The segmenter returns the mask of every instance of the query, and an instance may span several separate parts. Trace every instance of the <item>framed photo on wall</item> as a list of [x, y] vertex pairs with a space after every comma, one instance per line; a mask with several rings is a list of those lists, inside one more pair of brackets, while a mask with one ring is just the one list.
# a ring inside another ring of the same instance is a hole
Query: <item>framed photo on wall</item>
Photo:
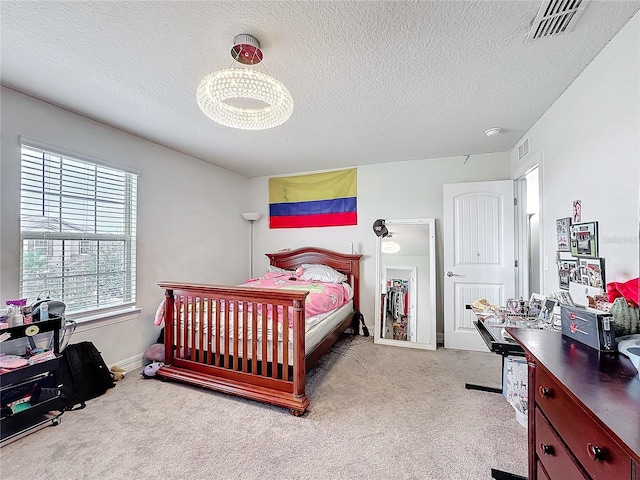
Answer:
[[573, 223], [580, 223], [581, 221], [581, 200], [574, 200], [573, 203]]
[[563, 290], [569, 290], [569, 282], [571, 281], [575, 282], [578, 278], [577, 271], [577, 259], [560, 259], [557, 263], [558, 271], [559, 287]]
[[578, 267], [580, 272], [581, 282], [584, 285], [605, 289], [606, 284], [605, 279], [605, 258], [580, 258]]
[[571, 245], [571, 252], [573, 256], [580, 257], [598, 257], [598, 222], [587, 222], [585, 223], [579, 223], [571, 225], [570, 229]]
[[570, 237], [571, 217], [566, 217], [556, 220], [557, 234], [557, 250], [563, 252], [567, 252], [571, 251], [570, 244]]

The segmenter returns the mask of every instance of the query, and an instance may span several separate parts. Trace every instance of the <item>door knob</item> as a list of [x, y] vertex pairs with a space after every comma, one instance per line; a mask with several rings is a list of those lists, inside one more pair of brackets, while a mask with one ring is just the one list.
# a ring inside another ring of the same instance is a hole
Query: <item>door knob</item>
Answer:
[[445, 274], [449, 277], [462, 277], [463, 275], [456, 274], [451, 271], [449, 271]]

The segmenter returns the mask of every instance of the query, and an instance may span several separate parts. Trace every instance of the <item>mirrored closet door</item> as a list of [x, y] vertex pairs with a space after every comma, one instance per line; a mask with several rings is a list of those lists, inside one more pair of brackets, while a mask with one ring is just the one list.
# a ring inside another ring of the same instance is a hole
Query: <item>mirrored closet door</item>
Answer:
[[436, 335], [436, 296], [435, 247], [435, 218], [421, 218], [419, 219], [384, 219], [384, 224], [388, 232], [377, 239], [377, 255], [376, 270], [377, 274], [376, 317], [374, 340], [377, 343], [435, 350], [437, 346]]

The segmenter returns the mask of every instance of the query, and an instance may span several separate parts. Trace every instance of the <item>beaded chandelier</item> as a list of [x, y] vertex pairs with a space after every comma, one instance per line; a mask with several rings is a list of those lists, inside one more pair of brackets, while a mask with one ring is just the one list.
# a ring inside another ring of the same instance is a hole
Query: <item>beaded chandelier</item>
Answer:
[[[287, 88], [279, 81], [267, 73], [248, 68], [228, 68], [215, 71], [204, 77], [197, 89], [196, 96], [198, 105], [205, 115], [218, 123], [229, 127], [247, 130], [261, 130], [279, 126], [289, 118], [293, 111], [293, 99]], [[243, 34], [235, 37], [231, 54], [235, 61], [244, 65], [252, 66], [261, 62], [263, 57], [258, 41], [250, 35]]]

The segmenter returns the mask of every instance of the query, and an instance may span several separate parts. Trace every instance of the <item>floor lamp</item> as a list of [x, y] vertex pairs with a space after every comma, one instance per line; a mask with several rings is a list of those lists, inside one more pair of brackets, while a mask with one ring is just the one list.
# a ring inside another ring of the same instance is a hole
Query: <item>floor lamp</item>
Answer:
[[244, 219], [250, 223], [251, 227], [251, 231], [250, 254], [250, 278], [253, 278], [253, 226], [254, 222], [258, 220], [262, 217], [262, 213], [256, 212], [249, 212], [241, 214]]

